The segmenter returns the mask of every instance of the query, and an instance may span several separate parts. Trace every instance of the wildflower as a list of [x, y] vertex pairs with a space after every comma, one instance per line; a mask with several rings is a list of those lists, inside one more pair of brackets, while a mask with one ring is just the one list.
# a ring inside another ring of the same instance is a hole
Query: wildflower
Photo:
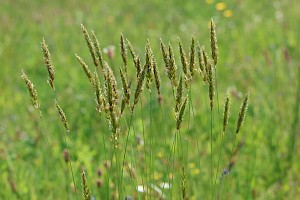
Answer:
[[233, 16], [233, 14], [232, 10], [225, 10], [223, 13], [224, 17], [225, 17], [229, 18]]
[[215, 10], [221, 11], [225, 10], [227, 6], [226, 5], [225, 3], [221, 2], [219, 3], [217, 3], [215, 7], [217, 9]]

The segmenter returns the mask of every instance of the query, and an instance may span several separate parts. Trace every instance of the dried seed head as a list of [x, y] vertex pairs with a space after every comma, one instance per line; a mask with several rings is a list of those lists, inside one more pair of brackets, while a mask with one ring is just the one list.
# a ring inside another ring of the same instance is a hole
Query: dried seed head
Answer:
[[89, 188], [87, 184], [87, 181], [86, 176], [84, 171], [82, 171], [82, 187], [84, 200], [91, 200], [91, 193]]
[[189, 67], [191, 75], [192, 78], [194, 74], [195, 64], [195, 39], [193, 36], [191, 42], [189, 57], [190, 57], [190, 63]]
[[125, 71], [126, 74], [127, 72], [127, 53], [126, 46], [123, 35], [122, 33], [120, 36], [120, 51], [124, 65]]
[[76, 54], [75, 55], [78, 61], [81, 65], [85, 73], [89, 79], [90, 82], [93, 83], [93, 77], [91, 72], [88, 66], [83, 60], [83, 59]]
[[230, 96], [228, 91], [227, 91], [225, 99], [224, 109], [223, 118], [223, 133], [224, 135], [228, 122], [229, 116], [230, 102], [231, 104], [230, 100]]
[[95, 66], [98, 66], [98, 61], [97, 61], [94, 47], [90, 37], [86, 29], [83, 25], [82, 23], [81, 25], [81, 29], [84, 36], [91, 55]]
[[178, 112], [180, 108], [182, 102], [183, 86], [182, 81], [183, 83], [182, 77], [180, 77], [179, 86], [178, 84], [176, 96], [175, 107], [175, 114], [177, 115]]
[[22, 74], [21, 78], [24, 80], [30, 95], [32, 100], [32, 102], [35, 108], [38, 109], [39, 107], [39, 105], [37, 97], [37, 92], [34, 88], [34, 84], [30, 81], [28, 77], [22, 69]]
[[[100, 45], [94, 31], [92, 29], [91, 33], [92, 33], [93, 46], [95, 50], [96, 55], [97, 55], [100, 66], [103, 71], [104, 62], [103, 61], [102, 52], [100, 46]], [[98, 68], [98, 72], [100, 71]], [[97, 65], [96, 67], [98, 67]]]
[[55, 74], [53, 64], [52, 66], [51, 56], [46, 43], [44, 37], [43, 40], [41, 44], [42, 50], [43, 52], [44, 62], [48, 72], [49, 77], [48, 82], [53, 90], [55, 90], [54, 82]]
[[177, 117], [176, 124], [176, 128], [178, 131], [181, 127], [182, 121], [183, 121], [183, 117], [185, 112], [186, 106], [188, 100], [188, 96], [186, 96], [180, 108], [179, 113]]
[[129, 104], [130, 102], [130, 91], [127, 80], [126, 79], [125, 75], [122, 69], [120, 67], [120, 73], [122, 82], [123, 92], [124, 94], [123, 95], [121, 107], [121, 114], [122, 114], [125, 108], [125, 107], [131, 105]]
[[250, 92], [248, 90], [248, 93], [246, 94], [243, 102], [240, 109], [238, 119], [236, 130], [236, 134], [238, 134], [243, 123], [245, 118], [248, 106], [248, 104]]
[[185, 54], [182, 43], [181, 42], [180, 38], [178, 38], [179, 46], [179, 50], [181, 59], [181, 63], [182, 65], [183, 71], [186, 77], [188, 75], [187, 64], [188, 66], [187, 61], [186, 54]]
[[178, 84], [176, 78], [176, 73], [177, 67], [176, 67], [174, 55], [173, 50], [170, 44], [169, 44], [168, 48], [169, 54], [169, 64], [167, 70], [167, 74], [170, 80], [171, 80], [171, 85], [172, 83], [173, 88], [176, 88]]
[[59, 105], [56, 99], [54, 101], [60, 117], [61, 121], [67, 132], [71, 132], [70, 131], [68, 124], [67, 119], [64, 112], [60, 106]]
[[215, 86], [214, 79], [213, 70], [212, 65], [210, 61], [208, 61], [207, 68], [208, 82], [209, 86], [209, 90], [210, 106], [211, 110], [213, 109], [214, 99]]
[[214, 65], [216, 66], [217, 65], [218, 57], [218, 47], [217, 42], [216, 31], [216, 27], [214, 22], [212, 18], [211, 20], [210, 26], [211, 42], [211, 49], [212, 57], [214, 61]]

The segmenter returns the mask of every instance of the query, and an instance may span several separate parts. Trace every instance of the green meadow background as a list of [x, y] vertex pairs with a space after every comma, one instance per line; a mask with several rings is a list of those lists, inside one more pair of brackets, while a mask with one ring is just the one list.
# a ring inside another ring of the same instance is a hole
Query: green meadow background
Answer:
[[[43, 56], [40, 43], [44, 37], [48, 45], [55, 70], [55, 81], [57, 97], [66, 114], [71, 130], [67, 137], [73, 166], [78, 198], [81, 198], [81, 171], [85, 170], [91, 192], [95, 199], [108, 199], [115, 194], [116, 184], [107, 182], [108, 173], [115, 174], [105, 167], [105, 161], [111, 159], [112, 148], [106, 118], [95, 111], [94, 91], [75, 57], [76, 52], [92, 67], [92, 62], [79, 24], [84, 24], [88, 31], [95, 31], [102, 48], [114, 45], [116, 55], [111, 59], [104, 53], [104, 58], [112, 67], [120, 81], [118, 69], [122, 64], [119, 48], [120, 33], [130, 40], [143, 62], [146, 38], [150, 40], [162, 79], [162, 104], [158, 104], [156, 92], [153, 85], [152, 97], [146, 88], [143, 94], [143, 107], [139, 107], [133, 118], [127, 161], [136, 172], [136, 178], [129, 173], [124, 175], [123, 196], [131, 196], [135, 199], [145, 199], [148, 193], [138, 192], [137, 187], [142, 184], [159, 186], [162, 182], [167, 182], [170, 174], [181, 170], [180, 162], [173, 172], [166, 168], [167, 158], [171, 151], [172, 136], [175, 132], [175, 119], [172, 115], [170, 84], [166, 77], [160, 49], [160, 39], [172, 45], [175, 52], [177, 67], [181, 68], [178, 50], [177, 38], [180, 37], [187, 53], [192, 34], [200, 44], [205, 45], [209, 54], [210, 44], [209, 24], [211, 17], [216, 21], [219, 51], [219, 61], [217, 67], [218, 96], [220, 111], [215, 105], [214, 116], [214, 166], [218, 161], [217, 149], [222, 149], [219, 174], [228, 165], [238, 111], [244, 95], [248, 90], [251, 92], [248, 111], [244, 125], [237, 137], [237, 152], [234, 157], [234, 166], [221, 187], [216, 184], [213, 191], [217, 199], [295, 199], [300, 198], [299, 106], [300, 102], [300, 44], [299, 15], [300, 5], [297, 0], [263, 0], [259, 1], [245, 0], [200, 0], [196, 1], [166, 0], [141, 1], [137, 0], [63, 1], [56, 0], [50, 1], [0, 0], [0, 173], [0, 199], [77, 199], [69, 168], [65, 162], [63, 153], [67, 148], [63, 138], [64, 131], [62, 127], [53, 102], [55, 95], [47, 83], [48, 76], [43, 61]], [[187, 192], [190, 199], [209, 199], [211, 194], [210, 179], [210, 115], [207, 90], [198, 73], [192, 85], [192, 100], [194, 110], [189, 107], [183, 121], [182, 135], [187, 155], [184, 159], [187, 179]], [[42, 121], [32, 105], [25, 85], [21, 77], [22, 68], [35, 84], [41, 105]], [[228, 89], [232, 97], [230, 122], [222, 144], [219, 139], [222, 124], [223, 100]], [[174, 189], [163, 189], [167, 199], [181, 199], [174, 183]], [[154, 193], [150, 193], [148, 199], [157, 199]], [[50, 147], [45, 141], [43, 134], [48, 136]], [[126, 131], [126, 123], [122, 120], [122, 129]], [[134, 68], [131, 63], [128, 69], [133, 72]], [[129, 115], [125, 114], [125, 119], [129, 120]], [[165, 130], [167, 137], [162, 135]]]

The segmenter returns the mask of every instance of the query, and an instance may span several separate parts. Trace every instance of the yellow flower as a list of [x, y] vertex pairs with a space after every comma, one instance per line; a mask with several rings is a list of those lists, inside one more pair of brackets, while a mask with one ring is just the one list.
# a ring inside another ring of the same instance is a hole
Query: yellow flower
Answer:
[[226, 9], [226, 4], [222, 2], [218, 3], [217, 3], [215, 7], [217, 9], [215, 10], [221, 11]]
[[228, 18], [233, 16], [233, 14], [232, 10], [225, 10], [223, 13], [224, 16]]
[[194, 169], [195, 167], [195, 163], [191, 162], [190, 164], [189, 162], [189, 167], [190, 169]]
[[194, 176], [199, 174], [200, 173], [200, 169], [196, 168], [197, 169], [193, 169], [191, 172], [191, 175]]
[[208, 4], [211, 4], [215, 1], [213, 0], [206, 0], [207, 5]]

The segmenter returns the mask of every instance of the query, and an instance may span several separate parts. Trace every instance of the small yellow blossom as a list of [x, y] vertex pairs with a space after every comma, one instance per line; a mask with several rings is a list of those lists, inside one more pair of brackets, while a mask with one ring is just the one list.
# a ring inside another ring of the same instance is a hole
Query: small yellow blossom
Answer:
[[223, 13], [224, 16], [228, 18], [233, 16], [233, 14], [232, 10], [225, 10]]
[[190, 169], [194, 169], [195, 167], [195, 163], [191, 162], [190, 164], [189, 162], [189, 167]]
[[160, 152], [157, 153], [157, 157], [159, 158], [163, 158], [164, 157], [164, 153], [160, 151]]
[[221, 11], [225, 10], [227, 6], [226, 5], [225, 3], [221, 2], [219, 3], [217, 3], [215, 7], [217, 9], [215, 10]]
[[193, 169], [191, 172], [191, 175], [194, 176], [199, 174], [200, 173], [200, 169], [196, 168], [197, 169]]

